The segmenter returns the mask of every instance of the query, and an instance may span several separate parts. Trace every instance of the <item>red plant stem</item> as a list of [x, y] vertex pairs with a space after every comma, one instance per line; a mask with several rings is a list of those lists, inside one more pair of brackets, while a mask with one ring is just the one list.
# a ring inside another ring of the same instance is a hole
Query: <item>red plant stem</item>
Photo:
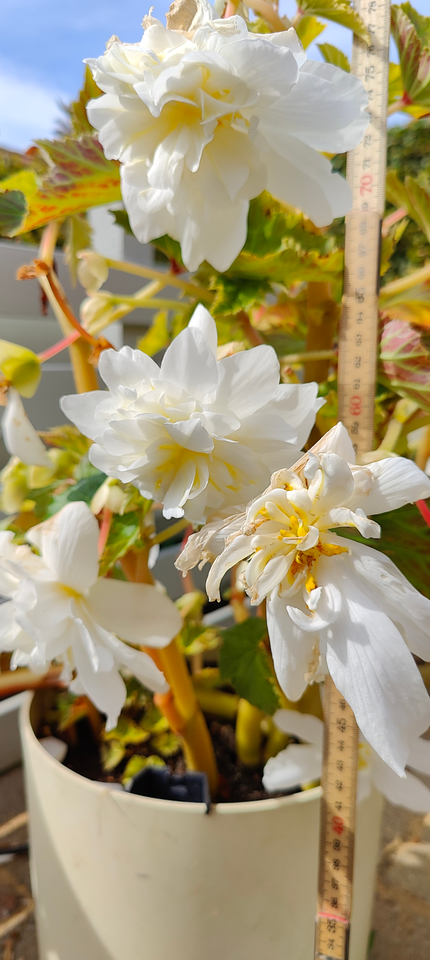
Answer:
[[113, 516], [112, 512], [109, 508], [105, 506], [103, 513], [103, 517], [100, 529], [98, 544], [98, 549], [99, 559], [102, 556], [108, 537]]
[[66, 338], [64, 338], [46, 350], [38, 354], [38, 358], [41, 364], [49, 360], [67, 348], [80, 337], [80, 332], [76, 330]]
[[426, 523], [430, 528], [430, 509], [425, 500], [420, 500], [416, 502], [416, 505]]

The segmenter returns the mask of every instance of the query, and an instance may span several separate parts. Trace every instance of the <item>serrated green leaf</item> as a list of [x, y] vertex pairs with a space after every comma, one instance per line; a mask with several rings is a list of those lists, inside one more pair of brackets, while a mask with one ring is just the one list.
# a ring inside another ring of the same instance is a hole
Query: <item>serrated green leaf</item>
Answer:
[[367, 42], [370, 40], [368, 31], [360, 16], [353, 8], [349, 0], [300, 0], [300, 10], [304, 13], [322, 17], [329, 20], [340, 24], [350, 29], [359, 37]]
[[113, 516], [107, 540], [100, 562], [100, 576], [104, 576], [111, 568], [140, 538], [140, 516], [138, 512], [133, 511], [122, 515], [116, 514]]
[[430, 42], [430, 17], [422, 16], [408, 1], [400, 5], [402, 10], [413, 24], [420, 40], [424, 45], [428, 45]]
[[409, 222], [408, 218], [406, 217], [393, 225], [386, 236], [382, 237], [381, 244], [380, 270], [380, 274], [382, 277], [386, 273], [390, 266], [390, 261], [403, 234]]
[[215, 291], [215, 297], [211, 309], [213, 316], [229, 314], [234, 315], [243, 311], [247, 312], [257, 303], [262, 303], [271, 289], [268, 281], [243, 278], [229, 277], [225, 275], [217, 275], [210, 284], [210, 289]]
[[28, 203], [25, 195], [21, 190], [11, 189], [5, 191], [1, 189], [1, 180], [0, 183], [0, 236], [11, 237], [15, 236], [20, 229], [28, 214]]
[[181, 631], [178, 638], [180, 645], [187, 656], [193, 656], [218, 647], [220, 640], [220, 635], [215, 629], [207, 627], [200, 623], [186, 622]]
[[165, 732], [151, 738], [151, 746], [159, 752], [162, 756], [167, 758], [178, 753], [181, 748], [182, 742], [180, 737], [176, 734], [172, 732]]
[[126, 749], [117, 741], [113, 741], [108, 743], [101, 743], [100, 754], [102, 766], [105, 772], [110, 772], [118, 766], [124, 758], [126, 754]]
[[343, 51], [329, 43], [325, 43], [317, 45], [325, 61], [342, 69], [346, 72], [350, 73], [350, 63], [348, 58]]
[[310, 15], [306, 15], [301, 17], [295, 29], [305, 50], [326, 28], [326, 24], [321, 23], [316, 17]]
[[410, 398], [419, 404], [422, 409], [430, 412], [430, 355], [422, 341], [420, 333], [408, 324], [398, 320], [392, 320], [385, 325], [382, 333], [380, 351], [380, 359], [384, 376], [389, 382], [392, 389], [401, 396]]
[[149, 766], [165, 767], [166, 765], [164, 761], [157, 755], [151, 755], [147, 757], [138, 755], [135, 755], [131, 757], [126, 766], [121, 779], [123, 784], [125, 785], [142, 770]]
[[81, 213], [90, 207], [121, 200], [119, 166], [116, 161], [107, 160], [98, 141], [88, 135], [78, 140], [67, 139], [50, 141], [36, 141], [40, 151], [48, 165], [48, 172], [44, 175], [37, 175], [34, 170], [23, 170], [0, 182], [0, 191], [13, 190], [21, 190], [25, 196], [28, 207], [28, 214], [10, 236], [15, 236], [44, 226], [55, 219], [63, 219], [74, 214]]
[[223, 632], [223, 643], [220, 650], [219, 665], [221, 678], [230, 682], [239, 695], [258, 708], [271, 715], [279, 708], [279, 700], [273, 683], [269, 661], [262, 642], [267, 635], [267, 625], [262, 618], [252, 617], [247, 620], [228, 629]]
[[154, 318], [151, 326], [143, 337], [138, 340], [137, 344], [137, 348], [150, 356], [153, 356], [168, 345], [170, 341], [170, 336], [168, 326], [168, 313], [165, 311], [159, 311]]
[[121, 714], [117, 725], [114, 729], [107, 731], [105, 730], [102, 735], [103, 740], [107, 742], [114, 741], [118, 742], [123, 747], [139, 744], [147, 741], [150, 736], [149, 732], [144, 729], [124, 714]]
[[72, 135], [77, 138], [86, 135], [92, 135], [95, 131], [89, 121], [86, 108], [89, 100], [98, 98], [103, 92], [96, 84], [89, 66], [85, 66], [85, 70], [83, 87], [80, 91], [76, 100], [66, 107], [66, 111], [70, 119], [71, 129]]
[[152, 241], [151, 240], [152, 245], [164, 255], [170, 262], [173, 271], [186, 271], [182, 259], [180, 243], [166, 235]]
[[155, 705], [151, 704], [146, 711], [141, 723], [142, 728], [152, 734], [159, 734], [167, 731], [169, 727], [167, 719]]
[[394, 5], [391, 9], [391, 25], [393, 37], [398, 50], [404, 92], [407, 96], [409, 103], [425, 107], [430, 107], [430, 50], [421, 41], [414, 24], [402, 7]]
[[[430, 599], [430, 529], [414, 503], [391, 512], [372, 517], [381, 527], [381, 539], [372, 541], [371, 547], [387, 555], [417, 590]], [[353, 528], [342, 528], [342, 536], [351, 539], [369, 546], [369, 541], [364, 539]]]
[[421, 228], [428, 241], [430, 242], [430, 196], [427, 190], [409, 175], [405, 180], [405, 186], [410, 203], [410, 207], [413, 211], [415, 220]]

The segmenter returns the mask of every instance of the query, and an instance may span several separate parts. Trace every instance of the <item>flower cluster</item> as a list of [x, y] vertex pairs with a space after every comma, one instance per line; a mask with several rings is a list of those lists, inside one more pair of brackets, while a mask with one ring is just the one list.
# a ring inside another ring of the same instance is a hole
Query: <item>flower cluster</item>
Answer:
[[218, 20], [210, 3], [199, 0], [196, 16], [186, 32], [168, 29], [150, 15], [143, 21], [146, 28], [141, 43], [131, 44], [112, 38], [104, 55], [87, 61], [104, 96], [88, 103], [88, 115], [108, 158], [121, 160], [122, 194], [134, 234], [144, 243], [166, 234], [180, 242], [183, 261], [189, 270], [195, 270], [204, 259], [220, 271], [226, 271], [240, 252], [246, 239], [249, 202], [267, 188], [275, 197], [304, 211], [318, 227], [326, 225], [349, 210], [351, 194], [344, 178], [332, 173], [330, 162], [317, 151], [336, 153], [356, 147], [368, 123], [366, 94], [358, 79], [329, 64], [308, 61], [294, 30], [271, 34], [252, 34], [240, 15]]
[[379, 537], [381, 528], [367, 515], [380, 514], [430, 495], [430, 480], [410, 461], [400, 458], [389, 458], [362, 466], [356, 465], [352, 446], [345, 428], [339, 423], [291, 468], [276, 472], [268, 489], [251, 503], [244, 515], [216, 520], [190, 539], [177, 565], [184, 572], [201, 558], [217, 554], [206, 582], [210, 600], [219, 598], [219, 584], [227, 569], [245, 560], [242, 581], [253, 605], [267, 600], [267, 623], [276, 673], [286, 697], [297, 701], [309, 682], [321, 679], [327, 671], [351, 707], [364, 736], [384, 761], [401, 775], [408, 757], [410, 740], [430, 725], [430, 701], [412, 654], [430, 661], [429, 601], [414, 589], [387, 557], [368, 547], [336, 535], [334, 528], [353, 527], [365, 538]]
[[198, 306], [187, 328], [175, 338], [165, 354], [160, 367], [148, 355], [128, 347], [103, 352], [98, 369], [109, 390], [64, 397], [61, 402], [62, 410], [79, 428], [84, 435], [95, 441], [90, 451], [91, 462], [110, 476], [135, 485], [144, 497], [162, 501], [166, 518], [185, 516], [196, 522], [202, 522], [211, 513], [228, 505], [244, 504], [267, 484], [271, 471], [284, 464], [293, 462], [312, 428], [316, 412], [324, 401], [317, 399], [317, 384], [279, 384], [279, 364], [273, 347], [262, 345], [217, 361], [217, 334], [215, 322], [204, 306]]
[[40, 552], [40, 556], [33, 553], [28, 545], [14, 545], [12, 532], [0, 532], [0, 593], [9, 599], [0, 605], [0, 650], [13, 651], [12, 667], [29, 666], [36, 672], [45, 672], [53, 659], [63, 663], [63, 676], [74, 693], [86, 693], [100, 710], [107, 715], [107, 729], [114, 727], [126, 696], [125, 684], [119, 672], [120, 666], [130, 671], [146, 686], [155, 691], [164, 692], [169, 688], [165, 679], [148, 654], [123, 642], [157, 648], [166, 646], [180, 629], [181, 619], [176, 607], [165, 594], [152, 585], [130, 583], [99, 577], [98, 550], [99, 527], [96, 519], [85, 502], [71, 502], [50, 519], [28, 531], [27, 538]]

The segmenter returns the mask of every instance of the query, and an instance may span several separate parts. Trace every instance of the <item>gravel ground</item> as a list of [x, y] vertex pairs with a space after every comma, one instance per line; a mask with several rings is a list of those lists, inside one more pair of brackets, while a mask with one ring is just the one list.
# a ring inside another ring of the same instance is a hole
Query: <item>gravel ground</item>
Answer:
[[[423, 817], [386, 803], [384, 814], [373, 926], [373, 942], [368, 960], [428, 960], [430, 939], [430, 813]], [[29, 909], [30, 887], [28, 861], [26, 855], [18, 855], [9, 863], [0, 863], [0, 928], [15, 913], [23, 909]], [[14, 933], [6, 933], [0, 940], [0, 960], [38, 960], [34, 920], [31, 913]], [[25, 803], [21, 768], [17, 768], [0, 777], [0, 825], [25, 810]], [[26, 828], [22, 827], [2, 842], [22, 843], [26, 838]]]

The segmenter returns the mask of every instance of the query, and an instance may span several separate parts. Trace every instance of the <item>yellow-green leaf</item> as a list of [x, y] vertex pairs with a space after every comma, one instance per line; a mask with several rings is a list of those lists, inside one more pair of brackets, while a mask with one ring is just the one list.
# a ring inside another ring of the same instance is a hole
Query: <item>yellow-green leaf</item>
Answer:
[[296, 31], [302, 44], [305, 49], [326, 29], [326, 24], [321, 23], [317, 18], [311, 15], [304, 15], [299, 21], [296, 27]]
[[325, 61], [326, 62], [339, 67], [346, 72], [350, 72], [350, 64], [347, 56], [343, 51], [329, 43], [326, 43], [317, 45]]
[[162, 767], [166, 766], [165, 762], [157, 755], [151, 755], [147, 757], [138, 755], [135, 755], [131, 757], [126, 766], [121, 779], [123, 784], [125, 785], [143, 769], [149, 766], [157, 766]]
[[349, 0], [300, 0], [300, 10], [304, 13], [322, 17], [342, 25], [350, 29], [358, 36], [367, 42], [370, 40], [368, 32], [366, 27], [358, 13], [354, 10]]
[[405, 180], [405, 186], [410, 203], [410, 209], [413, 211], [415, 220], [421, 228], [427, 239], [430, 243], [430, 196], [426, 189], [410, 176], [407, 176]]
[[137, 348], [149, 355], [152, 356], [169, 344], [170, 338], [168, 327], [168, 314], [164, 311], [160, 311], [155, 315], [152, 325], [144, 336], [137, 342]]
[[392, 32], [399, 54], [400, 66], [404, 92], [404, 96], [408, 103], [430, 108], [430, 51], [427, 45], [423, 44], [415, 25], [406, 12], [406, 4], [402, 7], [394, 5], [391, 10], [391, 20]]
[[81, 213], [90, 207], [121, 200], [119, 165], [114, 161], [105, 159], [101, 145], [89, 135], [79, 140], [66, 139], [62, 141], [38, 141], [39, 149], [50, 167], [45, 175], [37, 175], [34, 170], [23, 170], [0, 182], [0, 223], [5, 214], [5, 191], [19, 190], [24, 194], [28, 208], [28, 214], [10, 235], [13, 236], [42, 227], [54, 219], [63, 219], [73, 214]]

